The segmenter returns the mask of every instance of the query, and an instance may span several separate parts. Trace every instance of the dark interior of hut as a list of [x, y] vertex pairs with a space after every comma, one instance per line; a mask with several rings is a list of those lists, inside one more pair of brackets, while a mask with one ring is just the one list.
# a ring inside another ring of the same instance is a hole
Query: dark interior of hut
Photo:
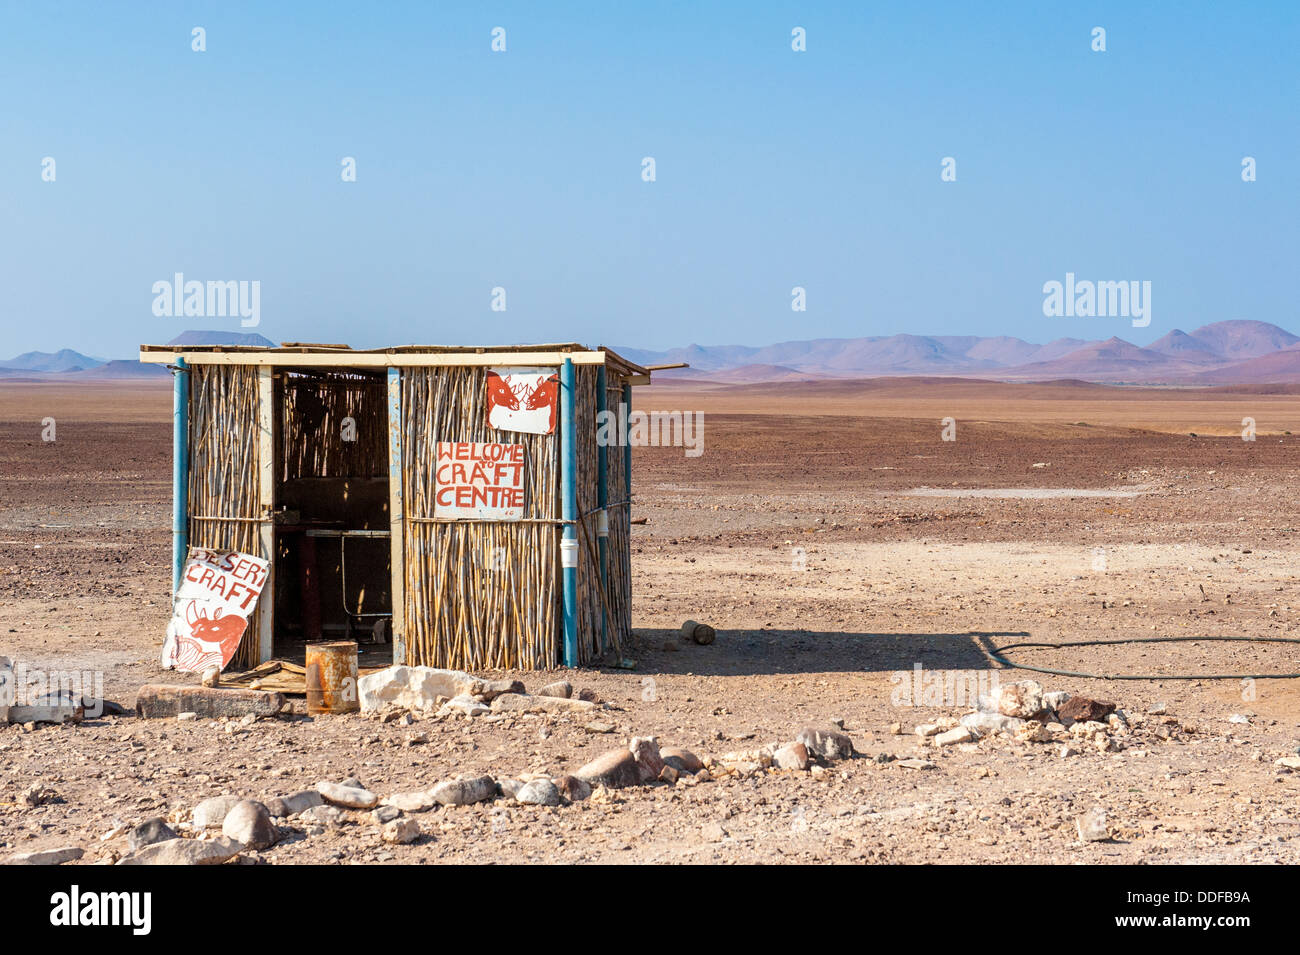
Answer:
[[391, 568], [389, 514], [387, 383], [384, 370], [354, 369], [316, 369], [277, 372], [275, 388], [279, 434], [277, 438], [275, 585], [275, 656], [300, 659], [306, 643], [334, 639], [351, 639], [359, 642], [362, 665], [391, 663]]

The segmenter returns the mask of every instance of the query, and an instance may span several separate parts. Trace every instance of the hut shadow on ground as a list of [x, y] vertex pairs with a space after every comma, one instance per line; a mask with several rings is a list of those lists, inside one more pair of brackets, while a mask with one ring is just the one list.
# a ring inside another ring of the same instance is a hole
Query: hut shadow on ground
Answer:
[[[638, 671], [713, 676], [735, 676], [839, 672], [868, 672], [889, 673], [912, 670], [917, 665], [926, 670], [1002, 670], [984, 650], [1030, 637], [1025, 631], [980, 631], [923, 633], [819, 631], [776, 629], [718, 631], [715, 642], [705, 647], [682, 641], [678, 630], [637, 628], [635, 646], [624, 651], [638, 661]], [[676, 640], [682, 647], [676, 651], [663, 650], [666, 643]]]

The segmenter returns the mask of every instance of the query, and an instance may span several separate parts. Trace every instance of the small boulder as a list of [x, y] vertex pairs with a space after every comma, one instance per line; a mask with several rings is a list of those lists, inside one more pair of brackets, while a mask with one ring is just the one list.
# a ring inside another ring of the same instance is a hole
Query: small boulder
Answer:
[[153, 844], [126, 856], [119, 861], [117, 865], [220, 865], [236, 857], [243, 848], [241, 844], [223, 835], [217, 838], [204, 840], [180, 838]]
[[619, 748], [605, 753], [578, 769], [573, 775], [593, 786], [603, 786], [609, 789], [623, 788], [638, 785], [642, 782], [641, 770], [631, 751], [625, 748]]
[[573, 775], [566, 774], [559, 777], [554, 780], [556, 787], [564, 798], [571, 802], [577, 802], [585, 800], [591, 796], [592, 788], [587, 782]]
[[497, 791], [496, 781], [489, 774], [473, 777], [444, 781], [434, 786], [430, 791], [432, 798], [440, 804], [453, 806], [473, 804], [495, 798]]
[[1060, 717], [1077, 722], [1103, 722], [1115, 710], [1116, 704], [1112, 702], [1097, 700], [1081, 696], [1073, 696], [1062, 704], [1058, 711]]
[[569, 682], [561, 680], [546, 685], [535, 691], [534, 695], [538, 696], [549, 697], [563, 698], [567, 699], [572, 697], [573, 691], [573, 687]]
[[1030, 720], [1045, 709], [1041, 684], [1032, 680], [1025, 680], [1000, 685], [994, 692], [996, 711], [1006, 716]]
[[855, 754], [855, 750], [852, 742], [848, 736], [841, 732], [827, 728], [806, 727], [798, 735], [795, 741], [803, 744], [809, 753], [827, 761], [835, 761], [852, 758]]
[[195, 829], [217, 828], [221, 827], [228, 812], [237, 804], [242, 801], [245, 797], [233, 795], [223, 795], [204, 800], [195, 806], [190, 820]]
[[413, 843], [421, 837], [420, 825], [414, 820], [409, 818], [399, 818], [388, 822], [382, 826], [381, 837], [384, 842], [397, 845], [405, 845]]
[[296, 815], [306, 810], [323, 804], [323, 798], [317, 790], [305, 790], [290, 795], [270, 798], [263, 803], [272, 817], [285, 818]]
[[171, 829], [163, 818], [155, 817], [146, 820], [130, 830], [127, 836], [127, 843], [130, 851], [135, 851], [156, 843], [178, 838], [177, 833]]
[[557, 806], [562, 805], [563, 801], [560, 791], [550, 779], [538, 779], [525, 784], [515, 794], [516, 801], [525, 804], [547, 806]]
[[810, 758], [806, 745], [799, 742], [794, 742], [778, 748], [772, 755], [772, 765], [778, 769], [803, 771], [809, 768]]
[[273, 845], [277, 838], [277, 833], [267, 809], [262, 803], [251, 800], [244, 800], [234, 805], [223, 820], [222, 831], [223, 836], [234, 840], [247, 849], [263, 849]]
[[675, 747], [665, 747], [660, 750], [661, 758], [665, 764], [671, 766], [679, 771], [694, 774], [703, 769], [703, 763], [697, 756], [689, 751]]
[[317, 784], [317, 791], [328, 803], [350, 809], [370, 809], [378, 804], [378, 796], [363, 788], [339, 784], [326, 781], [322, 781]]
[[70, 846], [54, 849], [14, 854], [4, 859], [0, 865], [38, 865], [42, 866], [61, 865], [67, 862], [78, 860], [84, 855], [84, 851], [81, 847]]

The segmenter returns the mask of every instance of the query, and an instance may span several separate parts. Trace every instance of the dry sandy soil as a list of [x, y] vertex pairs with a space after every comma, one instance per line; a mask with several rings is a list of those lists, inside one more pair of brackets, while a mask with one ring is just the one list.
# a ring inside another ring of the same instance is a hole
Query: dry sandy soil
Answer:
[[[229, 792], [267, 798], [353, 775], [381, 794], [422, 789], [456, 773], [568, 772], [635, 733], [711, 756], [791, 739], [804, 725], [840, 720], [861, 755], [821, 773], [772, 772], [618, 791], [612, 799], [541, 809], [503, 801], [416, 814], [425, 835], [413, 846], [387, 847], [362, 813], [341, 829], [314, 835], [290, 822], [279, 845], [250, 857], [267, 862], [1240, 862], [1300, 862], [1300, 775], [1273, 765], [1300, 745], [1300, 681], [1040, 678], [1045, 686], [1115, 701], [1136, 720], [1107, 753], [1092, 745], [1018, 742], [1004, 736], [937, 750], [912, 733], [914, 725], [970, 712], [971, 706], [906, 706], [897, 697], [901, 672], [960, 670], [1011, 680], [1036, 674], [1001, 670], [985, 653], [994, 644], [1170, 636], [1295, 636], [1300, 438], [1300, 396], [901, 381], [716, 387], [680, 382], [637, 391], [641, 407], [705, 411], [705, 454], [694, 459], [673, 448], [636, 449], [634, 566], [636, 670], [581, 671], [568, 677], [606, 701], [610, 735], [563, 716], [427, 720], [406, 727], [353, 716], [264, 720], [247, 727], [110, 716], [73, 727], [0, 728], [0, 855], [76, 843], [91, 863], [125, 849], [104, 833]], [[158, 672], [155, 660], [168, 613], [170, 394], [164, 385], [0, 383], [0, 653], [37, 667], [104, 670], [105, 696], [130, 706], [140, 683], [184, 678]], [[1297, 672], [1295, 645], [1200, 642], [1020, 650], [1015, 659], [1049, 668], [1116, 674]], [[717, 626], [716, 644], [664, 649], [686, 617]], [[1074, 820], [1096, 805], [1107, 809], [1112, 839], [1082, 843]], [[60, 800], [26, 808], [19, 795], [38, 782]], [[57, 418], [57, 442], [42, 443], [40, 420]], [[1258, 441], [1239, 439], [1243, 416], [1257, 419]], [[943, 416], [957, 418], [957, 441], [941, 441]], [[532, 687], [561, 674], [518, 673]], [[914, 756], [934, 764], [926, 770], [899, 765]]]

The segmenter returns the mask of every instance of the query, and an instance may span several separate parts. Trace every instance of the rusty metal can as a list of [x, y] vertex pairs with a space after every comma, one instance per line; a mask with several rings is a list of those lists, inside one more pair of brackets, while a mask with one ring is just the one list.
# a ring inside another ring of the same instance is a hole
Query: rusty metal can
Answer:
[[308, 644], [306, 648], [306, 707], [309, 714], [331, 713], [338, 714], [359, 711], [358, 687], [358, 644], [352, 640], [326, 643]]

